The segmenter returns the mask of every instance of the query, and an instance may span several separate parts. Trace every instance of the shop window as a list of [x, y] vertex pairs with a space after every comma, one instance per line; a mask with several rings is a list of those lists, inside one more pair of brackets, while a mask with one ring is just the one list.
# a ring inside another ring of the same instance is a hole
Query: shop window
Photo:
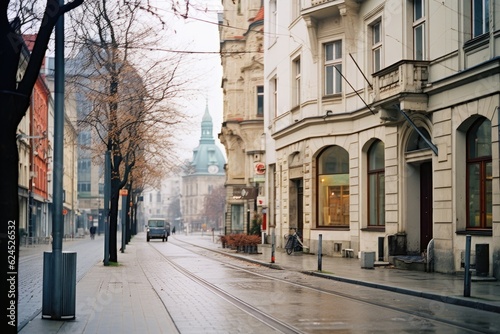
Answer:
[[349, 196], [349, 157], [347, 151], [338, 146], [333, 146], [326, 149], [321, 154], [318, 159], [318, 227], [349, 227], [349, 210], [350, 205]]

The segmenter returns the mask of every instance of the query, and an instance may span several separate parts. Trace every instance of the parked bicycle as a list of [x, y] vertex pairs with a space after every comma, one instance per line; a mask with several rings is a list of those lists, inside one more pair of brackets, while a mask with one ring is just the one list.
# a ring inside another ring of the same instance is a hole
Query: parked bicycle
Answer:
[[287, 254], [290, 255], [294, 252], [302, 251], [303, 249], [303, 245], [300, 239], [300, 236], [297, 234], [296, 229], [291, 228], [293, 229], [290, 229], [290, 233], [285, 235], [286, 244], [285, 245], [285, 249]]

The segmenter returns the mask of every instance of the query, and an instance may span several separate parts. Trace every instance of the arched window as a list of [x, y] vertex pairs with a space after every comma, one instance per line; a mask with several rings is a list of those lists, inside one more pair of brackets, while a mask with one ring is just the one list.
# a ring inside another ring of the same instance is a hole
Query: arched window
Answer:
[[318, 158], [318, 227], [349, 227], [349, 157], [347, 151], [338, 146], [333, 146], [324, 150]]
[[[417, 131], [413, 131], [410, 136], [408, 141], [406, 150], [407, 152], [421, 150], [426, 149], [430, 149], [429, 145], [428, 145], [422, 137]], [[424, 137], [430, 141], [431, 139], [430, 135], [426, 129], [422, 127], [418, 127], [419, 131], [423, 134]]]
[[378, 140], [372, 144], [368, 152], [368, 227], [385, 227], [385, 168], [384, 147], [384, 143]]
[[491, 124], [489, 120], [481, 118], [473, 124], [467, 133], [467, 197], [468, 201], [467, 210], [467, 229], [492, 229], [492, 166], [491, 133]]

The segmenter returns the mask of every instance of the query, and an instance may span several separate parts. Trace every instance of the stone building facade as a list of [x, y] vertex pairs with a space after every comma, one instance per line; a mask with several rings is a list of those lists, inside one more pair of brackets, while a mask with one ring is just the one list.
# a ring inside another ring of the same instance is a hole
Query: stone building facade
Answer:
[[262, 212], [262, 205], [258, 205], [256, 197], [263, 192], [264, 179], [257, 171], [259, 165], [265, 163], [264, 130], [264, 84], [263, 80], [264, 62], [263, 37], [264, 15], [262, 0], [245, 0], [237, 2], [223, 1], [224, 9], [220, 26], [221, 53], [223, 70], [222, 86], [223, 90], [223, 122], [219, 139], [225, 148], [228, 161], [226, 167], [226, 202], [225, 233], [248, 233], [251, 228], [249, 220], [255, 220], [257, 214]]
[[496, 28], [500, 23], [500, 2], [496, 0], [450, 2], [377, 0], [365, 1], [292, 0], [290, 4], [275, 0], [264, 0], [266, 15], [264, 40], [265, 60], [264, 75], [267, 178], [266, 189], [270, 220], [275, 227], [278, 247], [290, 228], [297, 228], [310, 252], [316, 252], [321, 234], [324, 253], [340, 257], [343, 250], [375, 252], [377, 259], [393, 262], [398, 256], [414, 256], [433, 264], [435, 271], [450, 273], [463, 270], [466, 235], [472, 235], [472, 250], [481, 249], [487, 263], [486, 274], [500, 278], [500, 175], [499, 171], [500, 37]]

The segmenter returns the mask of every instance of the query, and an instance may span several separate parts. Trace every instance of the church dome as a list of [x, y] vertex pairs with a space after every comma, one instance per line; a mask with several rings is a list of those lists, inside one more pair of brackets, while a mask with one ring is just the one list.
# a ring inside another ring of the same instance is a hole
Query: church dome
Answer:
[[220, 149], [215, 143], [215, 140], [213, 136], [213, 125], [212, 118], [209, 112], [207, 104], [202, 120], [201, 127], [201, 137], [198, 146], [193, 151], [193, 158], [191, 164], [192, 165], [194, 174], [203, 174], [224, 175], [224, 170], [225, 158]]

